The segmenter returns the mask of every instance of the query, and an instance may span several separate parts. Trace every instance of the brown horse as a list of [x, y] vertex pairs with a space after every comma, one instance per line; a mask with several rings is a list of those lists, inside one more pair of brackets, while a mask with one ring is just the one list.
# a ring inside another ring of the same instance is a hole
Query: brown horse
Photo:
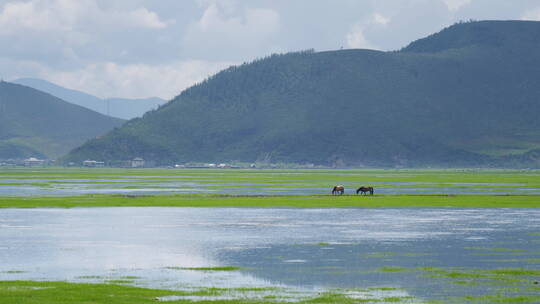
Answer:
[[372, 195], [374, 194], [374, 188], [370, 186], [364, 187], [366, 186], [361, 186], [356, 190], [356, 194], [360, 193], [362, 195], [367, 195], [367, 192], [369, 192], [371, 196]]
[[345, 187], [341, 185], [338, 185], [334, 187], [332, 191], [332, 195], [335, 195], [339, 193], [341, 195], [343, 195]]

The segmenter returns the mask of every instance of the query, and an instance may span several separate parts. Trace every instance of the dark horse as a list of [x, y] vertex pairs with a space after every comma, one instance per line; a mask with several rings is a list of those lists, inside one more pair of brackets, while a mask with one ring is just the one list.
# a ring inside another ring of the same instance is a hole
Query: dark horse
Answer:
[[369, 192], [371, 196], [372, 195], [374, 194], [374, 188], [370, 186], [366, 187], [364, 186], [362, 186], [356, 190], [356, 194], [360, 193], [362, 196], [362, 194], [367, 195], [367, 192]]
[[340, 185], [338, 185], [334, 187], [332, 191], [332, 195], [338, 194], [338, 192], [341, 196], [344, 192], [344, 186]]

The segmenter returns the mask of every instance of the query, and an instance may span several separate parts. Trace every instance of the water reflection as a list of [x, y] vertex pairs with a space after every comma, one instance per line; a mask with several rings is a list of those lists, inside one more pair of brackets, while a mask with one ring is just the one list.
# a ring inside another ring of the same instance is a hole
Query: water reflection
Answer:
[[[301, 209], [211, 208], [159, 208], [4, 209], [0, 211], [0, 280], [28, 279], [51, 280], [94, 281], [132, 277], [135, 285], [169, 288], [201, 287], [266, 287], [285, 286], [314, 292], [326, 288], [363, 288], [387, 286], [403, 288], [416, 296], [451, 295], [465, 292], [459, 288], [451, 288], [411, 273], [386, 273], [377, 270], [386, 267], [416, 268], [421, 267], [459, 267], [478, 268], [525, 267], [537, 269], [538, 265], [526, 262], [539, 258], [540, 250], [539, 238], [535, 233], [540, 232], [540, 210], [531, 209]], [[242, 267], [241, 271], [202, 271], [181, 269], [187, 267], [210, 267], [232, 265]]]

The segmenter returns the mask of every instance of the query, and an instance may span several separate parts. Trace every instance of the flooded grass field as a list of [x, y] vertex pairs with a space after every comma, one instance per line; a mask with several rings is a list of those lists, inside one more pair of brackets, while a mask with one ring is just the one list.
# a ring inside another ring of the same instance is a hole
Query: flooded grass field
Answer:
[[[310, 303], [539, 303], [540, 298], [540, 196], [535, 194], [540, 188], [540, 171], [376, 170], [152, 170], [11, 169], [0, 171], [0, 213], [0, 303], [185, 303], [189, 302], [234, 303], [293, 302]], [[352, 191], [359, 185], [373, 185], [377, 191], [373, 197], [355, 196]], [[328, 194], [331, 186], [338, 183], [347, 186], [346, 196], [334, 198]], [[419, 194], [413, 189], [427, 189]]]
[[72, 196], [90, 194], [113, 194], [142, 195], [196, 193], [242, 195], [298, 195], [329, 194], [332, 185], [341, 184], [346, 187], [346, 193], [353, 194], [358, 185], [371, 185], [375, 187], [378, 194], [534, 194], [540, 195], [540, 172], [531, 170], [519, 171], [503, 170], [499, 171], [467, 170], [268, 170], [154, 169], [123, 169], [37, 169], [33, 170], [3, 169], [0, 173], [0, 196]]

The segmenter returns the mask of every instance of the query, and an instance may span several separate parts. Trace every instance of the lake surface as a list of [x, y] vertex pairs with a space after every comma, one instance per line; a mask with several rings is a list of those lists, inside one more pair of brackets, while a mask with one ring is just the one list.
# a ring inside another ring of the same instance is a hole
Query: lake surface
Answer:
[[[423, 209], [270, 209], [248, 208], [160, 208], [0, 209], [0, 280], [67, 280], [77, 282], [96, 282], [125, 279], [138, 286], [178, 289], [209, 287], [240, 288], [263, 287], [279, 287], [282, 293], [309, 296], [328, 289], [388, 288], [380, 297], [396, 294], [423, 299], [433, 299], [490, 292], [481, 286], [449, 286], [447, 281], [434, 280], [416, 272], [396, 271], [391, 269], [416, 269], [420, 267], [440, 267], [446, 269], [489, 269], [512, 268], [540, 269], [540, 209], [459, 209], [453, 208]], [[187, 268], [234, 266], [242, 267], [235, 271], [205, 271], [182, 269]]]

